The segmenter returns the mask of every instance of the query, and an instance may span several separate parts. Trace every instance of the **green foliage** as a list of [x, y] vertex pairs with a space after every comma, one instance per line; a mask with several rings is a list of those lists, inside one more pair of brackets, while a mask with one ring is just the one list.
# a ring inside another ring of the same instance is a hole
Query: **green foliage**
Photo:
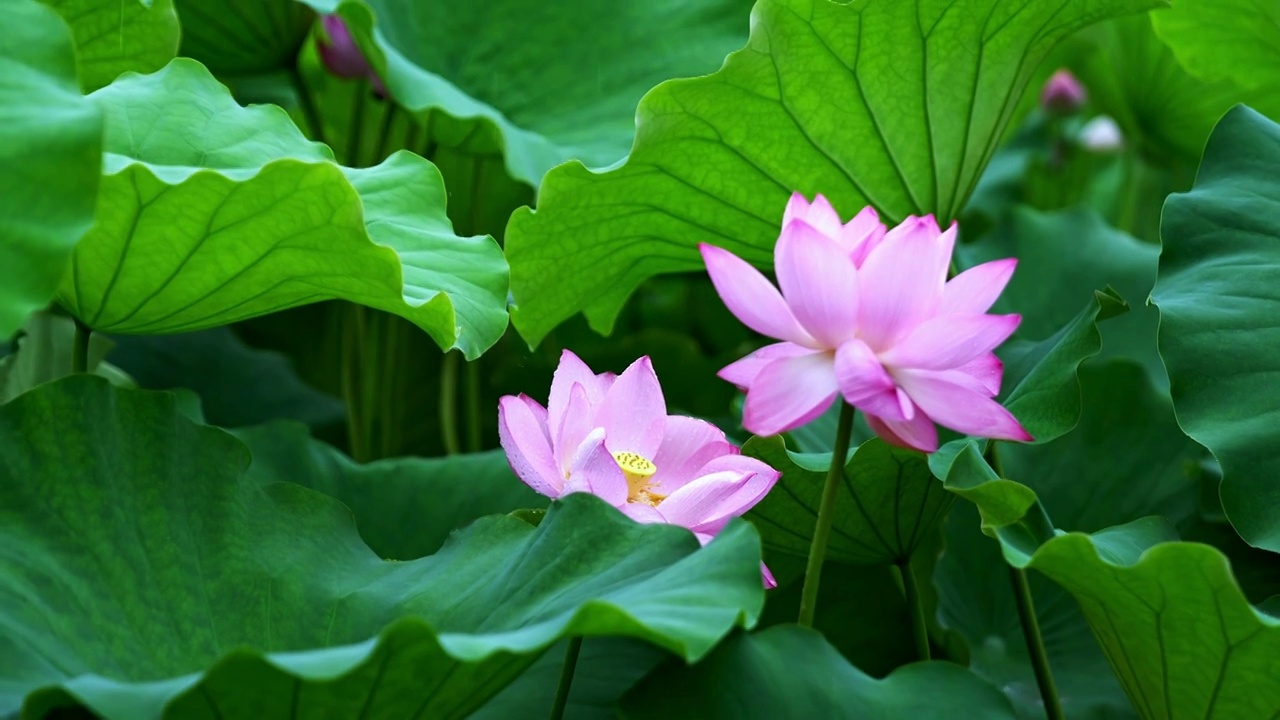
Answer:
[[[1155, 6], [1144, 0], [1081, 3], [985, 1], [962, 5], [936, 0], [909, 3], [880, 0], [842, 4], [804, 0], [763, 0], [754, 8], [751, 39], [716, 73], [704, 78], [664, 83], [647, 95], [638, 112], [636, 143], [625, 165], [597, 175], [573, 162], [547, 176], [536, 212], [517, 212], [508, 228], [508, 252], [513, 268], [514, 324], [532, 344], [569, 316], [582, 311], [598, 330], [608, 330], [626, 298], [646, 279], [656, 274], [701, 268], [695, 248], [701, 241], [722, 246], [757, 264], [768, 263], [787, 196], [793, 191], [825, 194], [847, 217], [869, 203], [890, 220], [931, 212], [946, 220], [959, 214], [1005, 128], [1031, 70], [1060, 37], [1089, 23]], [[576, 282], [549, 282], [552, 270]]]
[[172, 0], [40, 0], [59, 12], [71, 28], [75, 45], [78, 74], [82, 88], [88, 93], [108, 84], [125, 71], [149, 73], [160, 69], [177, 54], [180, 31]]
[[[904, 563], [933, 531], [954, 500], [933, 477], [923, 454], [891, 446], [875, 438], [854, 449], [846, 465], [844, 486], [837, 502], [837, 513], [826, 557], [833, 561], [858, 564]], [[759, 458], [784, 474], [775, 489], [747, 516], [758, 525], [765, 548], [802, 557], [808, 554], [831, 454], [799, 454], [788, 451], [780, 437], [754, 438], [744, 446], [743, 453]]]
[[1249, 92], [1250, 99], [1259, 98], [1267, 112], [1280, 110], [1280, 105], [1276, 105], [1276, 94], [1280, 87], [1280, 40], [1271, 30], [1280, 24], [1280, 8], [1266, 0], [1178, 0], [1170, 10], [1153, 14], [1152, 20], [1158, 34], [1167, 42], [1184, 66], [1192, 73], [1208, 80], [1227, 79]]
[[1186, 433], [1212, 451], [1222, 465], [1222, 504], [1233, 525], [1250, 545], [1280, 552], [1280, 487], [1273, 481], [1280, 468], [1275, 450], [1280, 426], [1280, 408], [1273, 395], [1280, 366], [1280, 290], [1273, 268], [1280, 251], [1280, 236], [1273, 221], [1280, 209], [1280, 186], [1274, 169], [1280, 164], [1280, 126], [1244, 107], [1229, 113], [1213, 132], [1193, 191], [1168, 199], [1161, 228], [1164, 244], [1153, 302], [1160, 308], [1160, 352], [1168, 368], [1179, 421]]
[[[724, 642], [707, 660], [690, 671], [670, 662], [631, 691], [624, 700], [622, 716], [629, 719], [684, 717], [715, 718], [848, 717], [871, 718], [952, 718], [960, 707], [966, 718], [995, 720], [1014, 717], [1008, 701], [994, 688], [957, 665], [938, 661], [904, 666], [883, 680], [876, 680], [849, 664], [821, 636], [804, 628], [780, 626], [753, 635], [739, 634]], [[933, 701], [939, 697], [947, 698], [945, 704]]]
[[297, 55], [315, 19], [315, 14], [305, 5], [294, 0], [173, 0], [182, 24], [181, 54], [199, 61], [215, 73], [234, 76], [249, 75], [294, 67]]
[[536, 529], [516, 518], [490, 517], [468, 527], [430, 557], [403, 563], [381, 560], [359, 540], [347, 510], [336, 501], [292, 483], [266, 482], [246, 470], [251, 460], [245, 445], [218, 430], [183, 419], [168, 395], [117, 390], [99, 378], [75, 377], [44, 386], [0, 408], [0, 482], [3, 546], [28, 550], [0, 560], [0, 587], [18, 602], [3, 608], [3, 626], [30, 630], [3, 638], [0, 708], [12, 713], [28, 691], [24, 712], [37, 718], [53, 708], [80, 704], [107, 718], [306, 716], [310, 707], [346, 715], [373, 697], [369, 712], [379, 716], [464, 717], [513, 678], [548, 646], [566, 635], [622, 635], [643, 639], [691, 661], [704, 656], [733, 625], [754, 625], [763, 597], [758, 570], [759, 542], [747, 523], [736, 523], [705, 550], [682, 528], [634, 524], [595, 498], [578, 495], [556, 505]]
[[428, 332], [442, 348], [459, 347], [471, 358], [490, 346], [505, 329], [506, 266], [491, 237], [456, 237], [444, 215], [445, 190], [435, 167], [413, 154], [398, 153], [376, 168], [356, 170], [337, 165], [326, 147], [307, 142], [277, 107], [241, 108], [200, 65], [180, 58], [156, 75], [126, 77], [91, 96], [107, 113], [106, 168], [96, 226], [77, 249], [61, 288], [61, 299], [76, 316], [98, 331], [159, 334], [202, 329], [322, 299], [343, 298], [401, 315]]
[[91, 227], [97, 190], [102, 137], [102, 112], [78, 93], [72, 37], [55, 12], [32, 0], [14, 0], [3, 7], [5, 32], [0, 35], [0, 226], [0, 338], [7, 338], [22, 326], [28, 316], [52, 300], [74, 245]]

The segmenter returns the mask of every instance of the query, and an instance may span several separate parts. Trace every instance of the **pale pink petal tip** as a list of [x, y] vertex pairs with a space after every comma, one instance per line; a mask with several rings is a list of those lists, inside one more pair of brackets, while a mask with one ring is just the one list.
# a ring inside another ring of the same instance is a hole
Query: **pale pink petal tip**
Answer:
[[777, 587], [777, 582], [769, 569], [765, 563], [761, 562], [760, 566], [761, 570], [764, 587], [767, 589], [773, 589]]

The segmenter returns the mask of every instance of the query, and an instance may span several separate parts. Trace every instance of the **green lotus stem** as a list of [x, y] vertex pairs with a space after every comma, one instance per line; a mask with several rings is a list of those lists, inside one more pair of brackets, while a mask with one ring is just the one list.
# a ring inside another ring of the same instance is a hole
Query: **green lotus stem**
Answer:
[[74, 335], [72, 361], [72, 373], [78, 374], [88, 372], [88, 359], [91, 330], [78, 319], [73, 318], [75, 330]]
[[311, 138], [316, 141], [327, 144], [321, 115], [299, 71], [294, 67], [290, 73], [291, 81], [298, 98], [300, 108], [307, 121], [311, 134]]
[[467, 376], [466, 395], [468, 411], [467, 448], [468, 452], [478, 453], [482, 448], [480, 360], [476, 359], [467, 363]]
[[356, 87], [354, 99], [352, 105], [350, 122], [348, 128], [348, 134], [346, 152], [346, 166], [351, 167], [360, 167], [360, 150], [363, 131], [364, 111], [365, 99], [369, 92], [369, 82], [361, 80]]
[[459, 352], [453, 351], [445, 354], [442, 364], [440, 390], [440, 418], [442, 439], [447, 455], [454, 455], [460, 453], [460, 445], [456, 415]]
[[577, 662], [583, 641], [582, 637], [575, 637], [570, 640], [566, 651], [565, 658], [552, 709], [549, 720], [562, 720], [565, 712]]
[[911, 565], [911, 557], [909, 556], [896, 564], [903, 586], [905, 598], [911, 618], [911, 623], [918, 660], [931, 660], [931, 655], [928, 632], [922, 596]]
[[1061, 705], [1041, 634], [1027, 577], [1026, 571], [1020, 568], [1010, 566], [1009, 571], [1019, 617], [1035, 675], [1048, 720], [1066, 720]]
[[402, 384], [404, 373], [399, 371], [402, 366], [399, 361], [402, 354], [403, 331], [404, 323], [399, 317], [383, 313], [381, 317], [384, 322], [385, 330], [381, 347], [382, 371], [380, 377], [380, 413], [381, 457], [391, 457], [401, 449], [400, 437], [392, 431], [397, 429], [397, 419], [404, 416], [396, 412], [404, 395]]
[[398, 106], [393, 100], [387, 100], [387, 108], [383, 116], [383, 121], [380, 127], [373, 162], [375, 164], [379, 163], [387, 157], [392, 127], [395, 119], [398, 113]]
[[842, 401], [831, 463], [825, 482], [818, 515], [807, 563], [801, 599], [798, 623], [805, 627], [812, 627], [817, 602], [821, 571], [834, 518], [836, 502], [841, 485], [844, 481], [844, 472], [855, 410], [852, 406]]
[[365, 324], [365, 307], [354, 304], [347, 304], [342, 309], [342, 390], [347, 412], [347, 425], [348, 447], [351, 457], [358, 462], [366, 462], [369, 458], [366, 415], [366, 394], [368, 387], [362, 372], [365, 364], [365, 350], [367, 338]]

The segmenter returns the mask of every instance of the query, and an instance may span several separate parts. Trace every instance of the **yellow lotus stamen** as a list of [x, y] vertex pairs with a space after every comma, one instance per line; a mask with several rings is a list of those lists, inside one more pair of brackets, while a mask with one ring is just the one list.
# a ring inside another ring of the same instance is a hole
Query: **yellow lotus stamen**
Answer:
[[628, 483], [628, 502], [639, 502], [652, 506], [656, 506], [666, 497], [653, 491], [651, 480], [657, 469], [653, 462], [637, 453], [629, 452], [616, 452], [612, 455], [622, 471]]

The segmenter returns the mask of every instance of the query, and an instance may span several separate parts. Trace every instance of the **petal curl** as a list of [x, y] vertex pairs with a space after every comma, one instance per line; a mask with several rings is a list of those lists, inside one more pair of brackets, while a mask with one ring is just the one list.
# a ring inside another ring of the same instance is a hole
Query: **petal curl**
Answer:
[[563, 479], [553, 459], [548, 431], [546, 411], [541, 405], [524, 395], [502, 397], [499, 401], [499, 439], [512, 469], [519, 478], [537, 492], [552, 498], [561, 497], [563, 488]]

